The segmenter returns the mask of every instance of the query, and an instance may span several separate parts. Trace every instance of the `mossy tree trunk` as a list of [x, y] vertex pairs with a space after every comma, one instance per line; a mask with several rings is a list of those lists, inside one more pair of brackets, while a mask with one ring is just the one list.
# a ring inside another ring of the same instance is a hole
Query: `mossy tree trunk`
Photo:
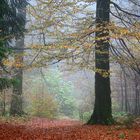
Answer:
[[[14, 77], [16, 81], [14, 85], [13, 86], [13, 91], [11, 103], [10, 114], [12, 116], [22, 116], [24, 114], [23, 107], [23, 100], [22, 96], [23, 94], [22, 90], [23, 78], [23, 56], [24, 50], [23, 52], [24, 48], [24, 36], [23, 36], [19, 38], [17, 38], [16, 43], [15, 56], [14, 60], [15, 58], [15, 65], [16, 67], [14, 69], [15, 77]], [[25, 22], [22, 23], [21, 28], [24, 29], [25, 29], [26, 16], [26, 12], [24, 7], [23, 9], [19, 9], [19, 15], [20, 13], [23, 17], [25, 21]]]
[[90, 120], [86, 123], [89, 124], [108, 124], [112, 123], [112, 117], [111, 98], [110, 80], [110, 76], [109, 71], [110, 71], [109, 60], [109, 46], [110, 48], [109, 39], [109, 31], [108, 27], [110, 19], [109, 12], [110, 14], [110, 0], [97, 0], [96, 19], [96, 27], [98, 31], [96, 32], [95, 37], [96, 41], [95, 54], [95, 66], [96, 70], [95, 75], [95, 104], [93, 114], [92, 113]]

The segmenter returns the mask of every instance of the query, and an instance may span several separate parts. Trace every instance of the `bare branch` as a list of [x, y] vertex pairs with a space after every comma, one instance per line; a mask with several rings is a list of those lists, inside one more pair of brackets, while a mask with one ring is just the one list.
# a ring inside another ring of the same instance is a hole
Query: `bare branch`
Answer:
[[111, 1], [110, 4], [112, 4], [118, 9], [128, 15], [140, 18], [140, 15], [134, 14], [124, 10], [118, 5], [115, 3]]

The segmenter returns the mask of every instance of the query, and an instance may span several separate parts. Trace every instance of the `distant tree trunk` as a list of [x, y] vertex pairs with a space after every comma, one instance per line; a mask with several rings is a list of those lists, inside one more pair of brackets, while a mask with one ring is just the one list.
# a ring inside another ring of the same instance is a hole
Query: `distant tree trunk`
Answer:
[[[16, 83], [13, 86], [13, 91], [12, 98], [11, 102], [10, 115], [14, 116], [16, 115], [21, 116], [24, 112], [23, 113], [23, 108], [22, 103], [23, 105], [22, 96], [22, 88], [23, 72], [22, 66], [23, 62], [23, 57], [24, 41], [24, 37], [17, 39], [16, 42], [16, 46], [17, 50], [15, 52], [15, 62], [16, 66], [15, 70], [14, 70]], [[23, 18], [26, 19], [26, 14], [25, 9], [19, 9], [19, 14], [22, 14]], [[21, 28], [25, 28], [25, 23], [21, 26], [24, 26]]]
[[6, 97], [4, 89], [2, 92], [3, 96], [3, 103], [2, 116], [5, 116], [6, 114]]
[[[129, 100], [130, 96], [128, 93], [129, 93], [130, 87], [128, 87], [128, 81], [127, 83], [128, 79], [126, 76], [126, 72], [127, 72], [125, 68], [122, 66], [121, 68], [123, 73], [123, 77], [124, 81], [123, 79], [124, 85], [124, 104], [125, 112], [126, 112], [130, 113], [131, 111]], [[128, 88], [129, 88], [129, 89], [128, 90]]]
[[123, 83], [122, 78], [123, 80], [123, 73], [121, 72], [120, 82], [121, 90], [121, 111], [125, 110], [124, 109], [124, 96]]
[[[88, 124], [108, 124], [112, 123], [112, 117], [111, 98], [110, 80], [109, 69], [110, 71], [109, 60], [109, 31], [107, 27], [109, 23], [110, 19], [109, 12], [110, 14], [110, 0], [97, 0], [96, 19], [96, 27], [98, 31], [97, 31], [95, 36], [96, 38], [95, 57], [95, 65], [96, 69], [95, 76], [95, 102], [94, 111], [90, 119], [87, 123]], [[108, 73], [108, 76], [103, 75], [106, 73]], [[100, 74], [103, 73], [105, 73], [104, 74]]]
[[124, 71], [124, 87], [125, 91], [124, 89], [125, 93], [124, 95], [126, 96], [124, 97], [125, 103], [125, 111], [128, 112], [128, 101], [127, 88], [127, 83], [125, 73]]
[[140, 95], [139, 92], [140, 94], [138, 86], [139, 80], [140, 79], [136, 76], [138, 76], [135, 72], [135, 82], [134, 80], [135, 88], [135, 106], [134, 113], [137, 117], [138, 116], [140, 115]]

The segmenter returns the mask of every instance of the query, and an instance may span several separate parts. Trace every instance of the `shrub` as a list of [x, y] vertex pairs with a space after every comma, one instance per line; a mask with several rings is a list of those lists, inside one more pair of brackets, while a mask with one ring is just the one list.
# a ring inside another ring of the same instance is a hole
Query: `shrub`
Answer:
[[92, 112], [84, 112], [83, 115], [83, 121], [86, 122], [90, 119]]
[[32, 114], [30, 115], [40, 117], [55, 118], [57, 115], [57, 110], [58, 106], [56, 102], [51, 95], [47, 94], [45, 94], [41, 96], [40, 95], [36, 96], [35, 95], [32, 99], [32, 101], [31, 105], [28, 110], [29, 114]]
[[134, 117], [130, 114], [123, 112], [118, 112], [113, 114], [114, 119], [117, 124], [124, 125], [128, 128], [131, 128], [134, 120]]

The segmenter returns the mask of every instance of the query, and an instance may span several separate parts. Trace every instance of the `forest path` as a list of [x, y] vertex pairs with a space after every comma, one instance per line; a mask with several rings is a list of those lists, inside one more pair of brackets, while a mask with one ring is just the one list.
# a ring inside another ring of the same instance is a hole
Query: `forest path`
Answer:
[[0, 140], [122, 140], [120, 139], [127, 140], [140, 140], [140, 136], [139, 131], [140, 133], [140, 128], [134, 127], [136, 128], [128, 129], [117, 126], [107, 126], [95, 125], [91, 126], [83, 125], [79, 122], [74, 120], [51, 120], [43, 118], [34, 118], [28, 122], [24, 124], [1, 123], [0, 124]]

